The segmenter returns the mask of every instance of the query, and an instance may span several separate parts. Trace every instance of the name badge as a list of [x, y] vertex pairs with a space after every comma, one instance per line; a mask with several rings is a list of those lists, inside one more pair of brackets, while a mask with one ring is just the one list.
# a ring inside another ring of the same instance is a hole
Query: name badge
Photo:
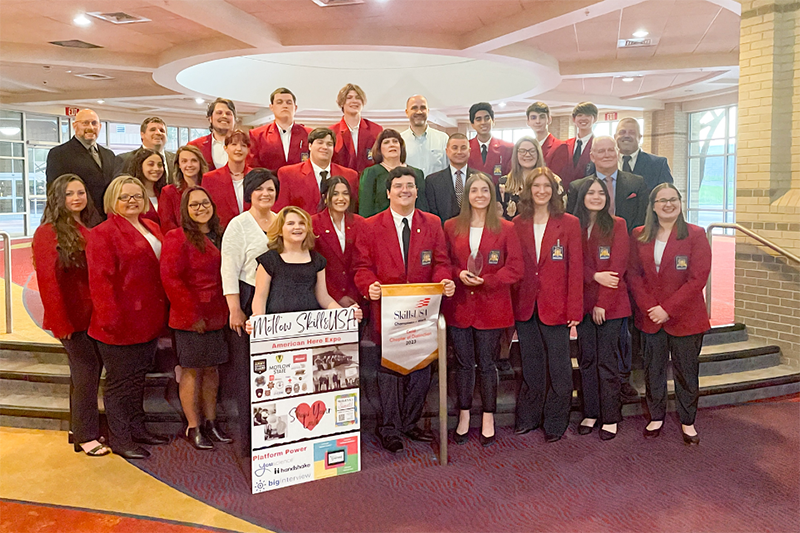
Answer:
[[493, 265], [495, 265], [499, 264], [500, 256], [501, 253], [500, 250], [491, 250], [488, 257], [488, 264]]
[[301, 162], [306, 162], [309, 158], [309, 154], [308, 152], [304, 152], [302, 153], [301, 154]]
[[432, 258], [432, 251], [430, 250], [423, 250], [421, 253], [421, 265], [423, 266], [427, 266], [431, 264]]
[[495, 164], [493, 170], [493, 175], [497, 176], [501, 176], [502, 174], [502, 166], [499, 164]]
[[684, 271], [687, 270], [688, 266], [688, 256], [676, 256], [675, 261], [675, 266], [676, 270]]
[[373, 159], [372, 152], [372, 148], [367, 148], [366, 151], [366, 156], [368, 160], [372, 161]]
[[551, 260], [556, 261], [562, 261], [564, 258], [564, 248], [560, 244], [560, 238], [556, 245], [551, 248]]
[[610, 251], [611, 246], [599, 246], [598, 251], [600, 261], [601, 260], [610, 260], [610, 255], [611, 249]]

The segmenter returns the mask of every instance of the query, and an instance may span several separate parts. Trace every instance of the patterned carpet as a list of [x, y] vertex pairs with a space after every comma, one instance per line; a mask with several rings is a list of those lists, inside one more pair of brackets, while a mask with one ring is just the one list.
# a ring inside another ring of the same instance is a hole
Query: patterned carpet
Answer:
[[414, 443], [399, 458], [382, 451], [373, 435], [363, 435], [362, 472], [252, 496], [230, 448], [211, 453], [196, 452], [183, 439], [155, 449], [152, 459], [136, 464], [159, 479], [211, 505], [272, 530], [290, 532], [335, 531], [483, 531], [678, 532], [797, 531], [800, 521], [800, 406], [797, 397], [701, 411], [696, 425], [703, 439], [699, 447], [686, 447], [681, 440], [679, 422], [671, 415], [660, 438], [646, 441], [640, 433], [646, 422], [639, 416], [625, 419], [616, 440], [601, 442], [596, 431], [591, 436], [577, 436], [572, 425], [562, 441], [546, 445], [539, 431], [518, 438], [509, 428], [500, 429], [496, 445], [485, 450], [479, 446], [475, 429], [467, 446], [450, 445], [450, 466], [439, 468], [432, 447]]

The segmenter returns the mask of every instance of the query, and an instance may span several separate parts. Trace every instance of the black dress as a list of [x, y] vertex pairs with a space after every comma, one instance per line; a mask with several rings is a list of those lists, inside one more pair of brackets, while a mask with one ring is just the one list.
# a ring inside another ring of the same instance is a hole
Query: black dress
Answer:
[[317, 273], [326, 267], [326, 259], [314, 250], [310, 250], [311, 262], [296, 264], [284, 262], [277, 250], [270, 250], [257, 258], [257, 262], [262, 266], [271, 277], [270, 289], [266, 307], [266, 314], [304, 311], [320, 309], [316, 296]]

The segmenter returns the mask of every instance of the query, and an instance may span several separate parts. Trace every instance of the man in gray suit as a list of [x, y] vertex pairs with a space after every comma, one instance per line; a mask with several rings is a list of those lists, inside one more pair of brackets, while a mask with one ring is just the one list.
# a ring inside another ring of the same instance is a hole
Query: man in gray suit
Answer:
[[462, 133], [454, 133], [449, 136], [446, 148], [446, 154], [449, 161], [449, 166], [442, 170], [431, 174], [426, 177], [425, 188], [429, 211], [439, 217], [443, 223], [447, 220], [456, 216], [460, 213], [461, 205], [469, 195], [465, 189], [466, 181], [472, 170], [468, 168], [468, 162], [470, 155], [470, 148], [468, 138]]
[[[142, 123], [140, 129], [140, 134], [142, 142], [142, 147], [158, 152], [165, 161], [165, 171], [168, 183], [172, 183], [172, 175], [174, 171], [173, 167], [175, 158], [175, 153], [164, 150], [167, 140], [167, 127], [164, 121], [158, 117], [148, 117]], [[118, 156], [120, 163], [117, 169], [116, 175], [123, 174], [126, 170], [126, 166], [136, 150], [120, 154]]]
[[[638, 120], [627, 116], [619, 121], [615, 136], [620, 154], [618, 166], [619, 170], [632, 173], [643, 177], [648, 195], [659, 183], [673, 183], [673, 178], [666, 158], [650, 154], [641, 150], [639, 146], [642, 137]], [[629, 231], [633, 228], [628, 227]]]

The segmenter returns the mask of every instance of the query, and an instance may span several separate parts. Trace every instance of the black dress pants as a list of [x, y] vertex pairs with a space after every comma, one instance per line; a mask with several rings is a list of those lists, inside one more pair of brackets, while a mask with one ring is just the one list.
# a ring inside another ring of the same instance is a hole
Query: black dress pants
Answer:
[[621, 421], [620, 381], [618, 359], [620, 331], [625, 318], [608, 320], [600, 325], [594, 324], [591, 314], [587, 314], [577, 328], [580, 349], [578, 357], [581, 375], [584, 418], [599, 418], [603, 424], [613, 424]]
[[83, 443], [98, 439], [100, 435], [98, 400], [98, 391], [102, 368], [102, 363], [95, 340], [89, 337], [86, 331], [73, 332], [70, 339], [60, 339], [67, 353], [69, 362], [71, 387], [70, 394], [70, 427], [76, 443]]
[[454, 347], [456, 365], [455, 372], [455, 381], [457, 392], [457, 409], [462, 410], [469, 410], [472, 405], [475, 384], [476, 362], [478, 372], [480, 376], [480, 387], [483, 413], [496, 413], [496, 403], [498, 380], [496, 362], [500, 347], [500, 339], [503, 329], [496, 329], [482, 330], [471, 327], [467, 328], [459, 328], [450, 326], [450, 336]]
[[147, 432], [145, 426], [144, 397], [145, 375], [153, 366], [157, 343], [157, 338], [148, 342], [130, 345], [110, 345], [97, 341], [98, 348], [106, 371], [106, 381], [104, 395], [105, 408], [110, 434], [110, 447], [129, 447], [133, 445], [133, 437], [145, 436]]
[[407, 375], [403, 375], [382, 367], [378, 370], [377, 379], [381, 408], [381, 420], [376, 432], [381, 440], [391, 437], [400, 437], [402, 433], [412, 430], [420, 419], [431, 380], [431, 364], [424, 368], [414, 371]]
[[517, 399], [516, 416], [516, 428], [536, 428], [543, 424], [544, 432], [549, 435], [563, 435], [568, 425], [572, 393], [572, 370], [569, 345], [569, 328], [565, 325], [547, 326], [538, 319], [538, 312], [535, 312], [529, 321], [517, 322], [517, 330], [520, 346], [523, 379]]
[[662, 329], [654, 334], [642, 333], [644, 340], [644, 357], [646, 388], [646, 398], [651, 420], [664, 420], [666, 414], [668, 393], [667, 386], [667, 364], [671, 357], [674, 377], [675, 395], [679, 418], [682, 425], [693, 425], [695, 421], [699, 396], [699, 359], [704, 333], [680, 337], [670, 335]]

